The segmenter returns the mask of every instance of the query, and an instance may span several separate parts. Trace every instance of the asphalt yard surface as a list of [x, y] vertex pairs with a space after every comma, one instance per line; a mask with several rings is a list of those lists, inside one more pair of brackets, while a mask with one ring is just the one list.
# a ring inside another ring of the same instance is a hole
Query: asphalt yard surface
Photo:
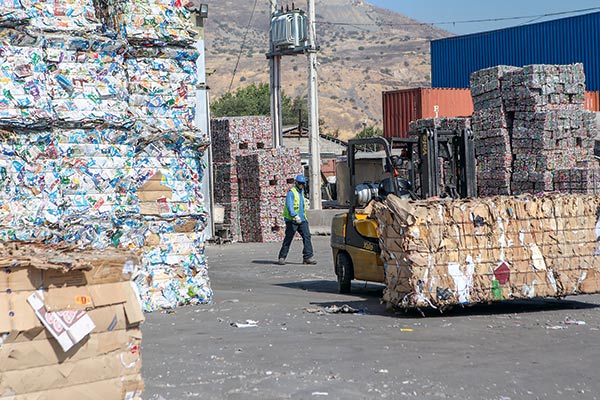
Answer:
[[600, 295], [529, 301], [507, 302], [453, 309], [442, 314], [434, 310], [425, 311], [425, 317], [418, 312], [389, 312], [380, 303], [383, 286], [354, 281], [351, 295], [338, 295], [328, 237], [317, 236], [313, 238], [318, 265], [301, 265], [301, 241], [294, 241], [286, 266], [275, 265], [280, 243], [212, 245], [207, 248], [212, 286], [215, 294], [211, 305], [178, 308], [174, 313], [158, 312], [148, 314], [143, 329], [143, 375], [146, 386], [145, 399], [381, 399], [472, 399], [476, 400], [559, 399], [600, 399]]

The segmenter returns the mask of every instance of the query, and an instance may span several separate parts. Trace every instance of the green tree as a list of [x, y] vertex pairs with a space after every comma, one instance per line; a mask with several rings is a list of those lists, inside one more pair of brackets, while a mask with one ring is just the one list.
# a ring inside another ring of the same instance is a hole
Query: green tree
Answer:
[[[377, 137], [383, 136], [383, 130], [373, 125], [366, 127], [361, 131], [353, 138], [358, 139]], [[363, 145], [358, 148], [363, 151], [374, 151], [383, 150], [377, 145]]]
[[383, 130], [373, 125], [370, 126], [365, 128], [355, 136], [356, 139], [367, 138], [375, 137], [379, 136], [383, 136]]
[[[268, 84], [265, 83], [253, 84], [237, 89], [234, 93], [226, 93], [211, 104], [211, 109], [213, 117], [253, 116], [260, 115], [265, 116], [270, 115], [270, 89]], [[285, 125], [296, 125], [298, 122], [299, 109], [302, 111], [303, 120], [306, 120], [308, 116], [306, 99], [299, 97], [293, 99], [282, 92], [282, 100], [281, 98], [283, 123]]]

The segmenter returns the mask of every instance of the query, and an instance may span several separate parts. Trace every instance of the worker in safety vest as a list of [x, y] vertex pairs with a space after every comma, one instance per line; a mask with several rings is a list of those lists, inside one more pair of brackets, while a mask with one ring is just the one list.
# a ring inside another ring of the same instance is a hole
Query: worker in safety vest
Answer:
[[286, 200], [284, 207], [283, 216], [286, 224], [285, 237], [279, 255], [278, 263], [284, 266], [293, 238], [297, 231], [303, 239], [303, 264], [317, 264], [313, 257], [313, 249], [311, 239], [311, 235], [308, 222], [306, 217], [304, 195], [304, 190], [306, 183], [306, 179], [304, 175], [297, 175], [295, 179], [295, 186], [287, 193]]

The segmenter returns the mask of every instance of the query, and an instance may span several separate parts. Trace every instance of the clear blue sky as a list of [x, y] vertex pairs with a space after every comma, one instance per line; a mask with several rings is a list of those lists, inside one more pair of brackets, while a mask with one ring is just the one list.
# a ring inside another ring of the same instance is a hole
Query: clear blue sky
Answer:
[[528, 18], [494, 22], [443, 24], [435, 25], [441, 28], [457, 34], [466, 34], [524, 24], [530, 22], [538, 22], [575, 15], [571, 14], [544, 18], [535, 18], [534, 16], [596, 7], [600, 12], [600, 0], [503, 0], [499, 1], [479, 0], [366, 0], [367, 2], [377, 6], [390, 9], [422, 22], [440, 22], [490, 19], [527, 16], [532, 16]]

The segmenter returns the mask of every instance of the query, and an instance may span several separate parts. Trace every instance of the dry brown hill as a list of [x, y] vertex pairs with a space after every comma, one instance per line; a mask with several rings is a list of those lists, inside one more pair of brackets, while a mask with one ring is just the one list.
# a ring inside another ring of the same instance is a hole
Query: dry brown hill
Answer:
[[[379, 8], [360, 0], [316, 0], [317, 39], [321, 49], [319, 56], [319, 88], [320, 116], [325, 122], [325, 128], [329, 133], [339, 128], [342, 138], [349, 138], [359, 131], [365, 118], [371, 124], [382, 126], [381, 91], [410, 87], [430, 86], [429, 40], [450, 36], [449, 33], [432, 26], [419, 24], [403, 15]], [[207, 78], [214, 99], [228, 91], [237, 59], [251, 14], [254, 0], [205, 0], [209, 5], [209, 18], [206, 23], [207, 68], [215, 71]], [[232, 90], [253, 82], [269, 82], [269, 69], [265, 54], [268, 49], [269, 4], [268, 0], [259, 0], [247, 35], [243, 53], [232, 86]], [[283, 57], [283, 87], [286, 94], [294, 96], [307, 94], [307, 62], [305, 56]], [[296, 6], [306, 9], [306, 1], [295, 1]]]

